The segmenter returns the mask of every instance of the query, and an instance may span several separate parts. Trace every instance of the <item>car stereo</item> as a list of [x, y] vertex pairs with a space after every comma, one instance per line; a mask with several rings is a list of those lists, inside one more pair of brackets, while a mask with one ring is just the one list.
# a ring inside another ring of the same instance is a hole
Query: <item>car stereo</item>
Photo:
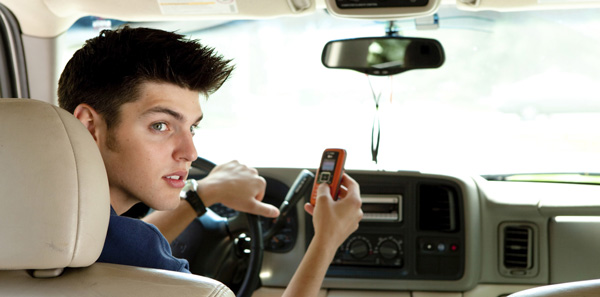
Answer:
[[385, 221], [398, 222], [402, 221], [402, 195], [367, 195], [362, 197], [362, 207], [363, 215], [362, 222]]

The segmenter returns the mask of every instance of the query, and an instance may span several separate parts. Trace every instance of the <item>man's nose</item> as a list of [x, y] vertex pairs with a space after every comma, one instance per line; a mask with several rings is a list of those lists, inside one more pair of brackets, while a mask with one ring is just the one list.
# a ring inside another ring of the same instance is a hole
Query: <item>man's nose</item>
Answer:
[[180, 159], [191, 162], [197, 159], [198, 156], [196, 148], [193, 141], [193, 135], [188, 133], [184, 133], [181, 135], [179, 144], [175, 152], [175, 158], [179, 160]]

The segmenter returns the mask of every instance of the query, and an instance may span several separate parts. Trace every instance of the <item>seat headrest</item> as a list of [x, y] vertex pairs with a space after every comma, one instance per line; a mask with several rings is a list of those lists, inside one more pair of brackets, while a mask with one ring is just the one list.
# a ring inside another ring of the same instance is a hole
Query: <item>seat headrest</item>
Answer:
[[101, 253], [106, 234], [110, 212], [109, 190], [106, 172], [100, 153], [90, 133], [73, 115], [51, 104], [29, 99], [0, 99], [0, 269], [50, 269], [88, 266], [95, 262]]

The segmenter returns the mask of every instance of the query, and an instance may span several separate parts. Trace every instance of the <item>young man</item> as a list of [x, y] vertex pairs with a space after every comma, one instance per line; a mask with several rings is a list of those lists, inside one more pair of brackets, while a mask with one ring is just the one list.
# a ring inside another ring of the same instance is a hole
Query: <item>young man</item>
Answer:
[[[105, 30], [97, 37], [87, 41], [83, 48], [77, 51], [66, 66], [59, 81], [59, 105], [74, 114], [90, 132], [98, 145], [108, 173], [111, 205], [111, 216], [106, 242], [99, 261], [188, 272], [188, 262], [171, 256], [169, 242], [178, 236], [199, 213], [198, 202], [208, 207], [217, 202], [237, 210], [267, 217], [278, 217], [278, 208], [261, 202], [267, 184], [256, 170], [234, 161], [218, 166], [205, 178], [198, 182], [197, 193], [200, 201], [190, 203], [179, 198], [192, 162], [198, 157], [192, 138], [203, 115], [198, 95], [208, 96], [223, 84], [233, 69], [230, 60], [225, 60], [211, 49], [177, 34], [151, 29], [126, 27], [115, 31]], [[334, 202], [325, 185], [320, 186], [316, 206], [306, 205], [305, 210], [313, 215], [315, 235], [285, 294], [291, 296], [309, 296], [317, 294], [327, 268], [340, 244], [356, 229], [362, 216], [359, 185], [347, 175], [343, 179], [343, 189], [339, 200]], [[139, 201], [156, 210], [142, 221], [119, 216]]]

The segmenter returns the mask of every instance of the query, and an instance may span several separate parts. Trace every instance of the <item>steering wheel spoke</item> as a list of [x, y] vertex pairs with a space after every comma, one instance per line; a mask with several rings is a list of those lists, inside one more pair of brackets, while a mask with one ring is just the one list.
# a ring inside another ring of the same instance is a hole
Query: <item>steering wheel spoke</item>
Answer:
[[228, 219], [228, 229], [231, 235], [234, 235], [242, 233], [246, 233], [250, 231], [249, 226], [248, 228], [249, 221], [248, 214], [244, 213], [240, 213]]

